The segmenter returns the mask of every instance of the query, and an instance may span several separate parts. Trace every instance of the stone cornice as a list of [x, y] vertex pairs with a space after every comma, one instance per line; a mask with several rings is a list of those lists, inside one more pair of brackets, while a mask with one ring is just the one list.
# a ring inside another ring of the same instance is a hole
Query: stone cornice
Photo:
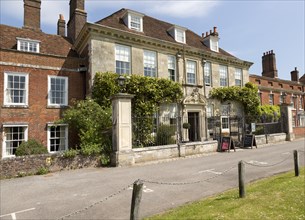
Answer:
[[95, 38], [100, 36], [110, 38], [116, 40], [124, 41], [131, 44], [144, 45], [151, 47], [155, 47], [159, 50], [166, 50], [171, 51], [174, 53], [180, 52], [185, 54], [185, 56], [194, 56], [200, 59], [204, 59], [220, 63], [226, 64], [230, 64], [236, 66], [243, 67], [249, 69], [253, 63], [251, 62], [241, 60], [237, 58], [232, 57], [222, 54], [210, 51], [205, 51], [201, 49], [195, 48], [184, 44], [166, 41], [150, 37], [140, 34], [117, 29], [103, 25], [90, 23], [86, 23], [80, 33], [74, 45], [75, 49], [80, 55], [88, 43], [89, 39]]
[[281, 93], [281, 92], [285, 92], [290, 94], [301, 95], [305, 95], [305, 92], [293, 90], [282, 89], [280, 88], [275, 88], [263, 86], [258, 86], [258, 89], [261, 91], [269, 91]]
[[61, 71], [76, 72], [80, 72], [82, 71], [81, 68], [74, 68], [76, 69], [68, 68], [56, 67], [48, 66], [38, 65], [28, 64], [16, 63], [10, 62], [6, 62], [0, 61], [0, 65], [6, 66], [10, 66], [26, 68], [32, 68], [37, 69], [52, 70]]
[[63, 59], [84, 59], [79, 57], [66, 56], [56, 55], [52, 54], [40, 53], [29, 52], [21, 51], [14, 49], [12, 49], [0, 48], [0, 51], [10, 52], [22, 54], [27, 55], [39, 56], [48, 57]]
[[267, 81], [274, 82], [285, 83], [290, 85], [305, 86], [305, 84], [301, 83], [303, 82], [299, 82], [288, 80], [286, 80], [278, 78], [274, 78], [263, 76], [261, 76], [253, 74], [249, 74], [249, 78], [253, 77], [252, 78], [262, 79]]

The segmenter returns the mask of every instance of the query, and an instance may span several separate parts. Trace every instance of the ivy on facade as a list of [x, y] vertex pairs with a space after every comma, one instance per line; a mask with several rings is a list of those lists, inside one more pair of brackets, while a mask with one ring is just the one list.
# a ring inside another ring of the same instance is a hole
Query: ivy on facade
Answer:
[[252, 118], [256, 118], [260, 116], [261, 115], [261, 111], [259, 107], [260, 103], [258, 95], [258, 90], [257, 86], [249, 82], [247, 83], [246, 83], [244, 87], [240, 87], [236, 86], [227, 87], [215, 88], [210, 91], [210, 97], [216, 99], [220, 100], [222, 102], [229, 100], [233, 101], [237, 101], [241, 103], [243, 105], [244, 109], [245, 115], [250, 116], [252, 116]]
[[[132, 107], [133, 115], [139, 117], [150, 116], [157, 112], [161, 104], [174, 103], [180, 102], [183, 96], [182, 88], [180, 84], [167, 79], [161, 78], [146, 77], [132, 74], [133, 75], [125, 75], [126, 80], [125, 84], [122, 89], [122, 92], [135, 95], [132, 101]], [[111, 107], [111, 102], [110, 97], [116, 93], [120, 92], [120, 88], [117, 82], [118, 74], [112, 73], [106, 72], [108, 73], [98, 73], [95, 75], [93, 91], [92, 92], [92, 97], [97, 103], [106, 108]]]

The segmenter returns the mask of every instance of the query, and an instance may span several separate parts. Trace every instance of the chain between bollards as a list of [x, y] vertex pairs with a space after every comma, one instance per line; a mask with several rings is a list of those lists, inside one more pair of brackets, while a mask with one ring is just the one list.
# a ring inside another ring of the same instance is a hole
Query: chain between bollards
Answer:
[[239, 185], [239, 196], [240, 198], [244, 198], [245, 196], [245, 163], [241, 160], [238, 164], [238, 169]]

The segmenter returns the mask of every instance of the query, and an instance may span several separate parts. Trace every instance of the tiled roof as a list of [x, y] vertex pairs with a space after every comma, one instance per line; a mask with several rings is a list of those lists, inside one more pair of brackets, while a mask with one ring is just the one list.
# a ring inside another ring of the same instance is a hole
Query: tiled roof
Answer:
[[[103, 19], [96, 22], [96, 23], [118, 29], [144, 35], [142, 36], [147, 36], [158, 39], [171, 42], [176, 42], [174, 38], [169, 34], [167, 30], [173, 26], [173, 24], [158, 20], [149, 16], [144, 15], [143, 20], [143, 32], [139, 32], [129, 29], [124, 23], [122, 18], [129, 9], [122, 9]], [[208, 51], [212, 51], [208, 47], [203, 44], [203, 38], [200, 36], [189, 30], [186, 30], [186, 44], [189, 46]], [[219, 53], [235, 58], [234, 56], [223, 50], [219, 48]]]
[[39, 31], [34, 31], [29, 29], [19, 28], [14, 27], [0, 24], [0, 49], [13, 49], [17, 50], [17, 38], [27, 38], [32, 40], [36, 40], [40, 41], [40, 54], [46, 54], [73, 57], [78, 55], [72, 48], [72, 44], [68, 38], [57, 35], [53, 35], [44, 33]]
[[298, 80], [301, 82], [305, 84], [305, 74]]

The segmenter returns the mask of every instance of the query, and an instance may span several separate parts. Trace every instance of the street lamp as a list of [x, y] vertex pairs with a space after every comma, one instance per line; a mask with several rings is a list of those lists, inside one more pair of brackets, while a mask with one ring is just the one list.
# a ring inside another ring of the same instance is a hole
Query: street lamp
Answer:
[[125, 84], [125, 80], [126, 80], [124, 76], [122, 75], [121, 75], [117, 78], [117, 82], [120, 88], [120, 91], [121, 93]]

